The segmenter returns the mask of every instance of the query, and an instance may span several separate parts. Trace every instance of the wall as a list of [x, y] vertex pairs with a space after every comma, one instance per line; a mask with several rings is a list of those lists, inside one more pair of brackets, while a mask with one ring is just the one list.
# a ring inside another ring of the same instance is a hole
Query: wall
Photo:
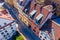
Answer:
[[23, 14], [19, 14], [18, 16], [21, 21], [28, 26], [29, 25], [28, 21], [28, 17], [27, 19]]
[[40, 32], [39, 27], [39, 26], [34, 23], [35, 22], [30, 19], [29, 20], [29, 26], [31, 26], [31, 30], [38, 36], [39, 36], [39, 30]]

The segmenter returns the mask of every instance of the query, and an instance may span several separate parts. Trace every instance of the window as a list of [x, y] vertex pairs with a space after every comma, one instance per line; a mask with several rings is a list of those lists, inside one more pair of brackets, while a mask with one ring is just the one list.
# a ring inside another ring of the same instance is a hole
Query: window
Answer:
[[6, 25], [6, 23], [3, 24]]
[[0, 33], [3, 34], [4, 34], [4, 32]]
[[1, 24], [0, 26], [1, 28]]
[[9, 25], [12, 26], [12, 24]]
[[40, 34], [43, 35], [43, 33]]
[[0, 30], [1, 33], [3, 31], [1, 30]]
[[47, 38], [45, 37], [44, 37], [45, 39]]
[[14, 32], [14, 30], [11, 31]]
[[9, 35], [9, 33], [6, 34]]
[[0, 29], [2, 27], [0, 24]]
[[7, 39], [7, 37], [4, 38]]
[[39, 37], [42, 38], [42, 36]]
[[10, 37], [10, 35], [7, 36]]
[[13, 29], [13, 27], [10, 28]]
[[5, 30], [5, 28], [2, 29]]
[[4, 31], [7, 32], [7, 30]]
[[45, 40], [44, 38], [43, 40]]
[[6, 35], [3, 36], [6, 37]]

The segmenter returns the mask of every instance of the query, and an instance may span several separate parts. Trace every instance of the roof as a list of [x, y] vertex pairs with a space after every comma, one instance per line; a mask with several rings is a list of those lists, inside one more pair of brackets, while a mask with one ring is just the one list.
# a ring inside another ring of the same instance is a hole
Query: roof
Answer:
[[9, 13], [8, 10], [5, 9], [0, 7], [0, 18], [4, 18], [10, 20], [14, 20]]
[[[28, 11], [28, 14], [27, 15], [28, 17], [32, 17], [33, 16], [32, 20], [35, 22], [36, 19], [38, 22], [40, 19], [43, 16], [42, 20], [39, 23], [42, 23], [45, 19], [47, 17], [47, 15], [49, 15], [49, 12], [51, 12], [53, 8], [52, 5], [48, 5], [43, 7], [43, 10], [38, 10], [42, 8], [36, 9], [36, 7], [34, 7], [35, 6], [35, 3], [34, 6], [29, 5], [31, 6], [30, 9], [32, 9]], [[39, 11], [42, 11], [39, 13]], [[41, 15], [40, 13], [42, 13]], [[36, 14], [36, 17], [35, 17]], [[45, 12], [43, 13], [43, 12]], [[42, 14], [44, 14], [42, 15]], [[41, 6], [40, 6], [41, 7]], [[50, 9], [50, 10], [49, 10]], [[38, 13], [37, 13], [38, 12]], [[37, 24], [37, 23], [36, 23]]]
[[60, 18], [55, 18], [57, 19], [53, 19], [53, 21], [59, 24], [60, 24]]
[[55, 21], [53, 22], [59, 25], [60, 25], [60, 17], [59, 17], [55, 15], [52, 16], [52, 21]]
[[48, 10], [48, 11], [52, 11], [53, 10], [53, 6], [52, 5], [49, 5], [42, 7]]

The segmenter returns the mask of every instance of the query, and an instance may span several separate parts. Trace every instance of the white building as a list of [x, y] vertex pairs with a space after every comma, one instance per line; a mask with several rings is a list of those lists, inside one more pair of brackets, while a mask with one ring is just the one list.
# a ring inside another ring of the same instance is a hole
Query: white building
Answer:
[[9, 13], [9, 12], [5, 10], [5, 9], [0, 7], [0, 40], [7, 40], [12, 37], [13, 33], [14, 35], [16, 31], [16, 23]]

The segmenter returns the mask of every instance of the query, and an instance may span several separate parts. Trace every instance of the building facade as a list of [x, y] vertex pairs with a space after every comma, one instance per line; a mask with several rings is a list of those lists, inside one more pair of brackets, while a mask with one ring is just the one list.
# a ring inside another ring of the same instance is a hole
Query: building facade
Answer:
[[[60, 21], [59, 23], [60, 19], [60, 17], [58, 18], [59, 17], [55, 18], [56, 17], [52, 15], [56, 15], [54, 13], [54, 8], [51, 1], [47, 2], [49, 1], [47, 1], [46, 5], [40, 4], [35, 2], [37, 1], [37, 2], [41, 0], [34, 0], [36, 1], [32, 0], [24, 0], [20, 5], [20, 1], [18, 0], [16, 0], [12, 3], [15, 5], [13, 5], [18, 11], [19, 12], [18, 17], [20, 20], [21, 21], [25, 24], [28, 26], [26, 27], [28, 27], [42, 40], [60, 40], [60, 34], [59, 36], [60, 32], [59, 34], [60, 30], [58, 30], [60, 25]], [[45, 0], [41, 1], [44, 2], [44, 1]], [[52, 19], [53, 19], [53, 20], [52, 21]], [[57, 22], [58, 22], [58, 23], [57, 24]], [[57, 33], [56, 34], [56, 32], [57, 32]]]
[[16, 22], [15, 21], [11, 16], [8, 11], [9, 10], [7, 10], [2, 7], [0, 7], [0, 40], [7, 40], [11, 38], [16, 32]]

